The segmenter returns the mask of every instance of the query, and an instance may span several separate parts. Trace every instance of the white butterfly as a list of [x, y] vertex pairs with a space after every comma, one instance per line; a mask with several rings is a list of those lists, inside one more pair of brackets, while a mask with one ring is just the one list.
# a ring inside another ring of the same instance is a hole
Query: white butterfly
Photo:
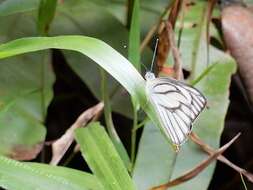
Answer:
[[163, 128], [165, 134], [171, 138], [173, 144], [178, 147], [185, 142], [188, 136], [191, 132], [193, 122], [204, 108], [206, 104], [206, 100], [204, 96], [196, 89], [184, 83], [168, 77], [162, 77], [156, 78], [152, 72], [147, 72], [145, 76], [146, 82], [146, 93], [149, 100], [154, 107]]

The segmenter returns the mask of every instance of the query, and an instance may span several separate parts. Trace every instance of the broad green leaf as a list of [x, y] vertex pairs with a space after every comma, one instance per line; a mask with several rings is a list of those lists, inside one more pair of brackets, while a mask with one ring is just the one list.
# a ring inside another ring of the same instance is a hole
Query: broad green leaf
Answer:
[[[175, 178], [197, 165], [201, 161], [205, 159], [207, 155], [198, 149], [196, 145], [189, 141], [183, 145], [175, 161], [175, 154], [168, 146], [168, 144], [163, 137], [154, 126], [149, 125], [144, 128], [143, 135], [141, 139], [134, 175], [135, 182], [139, 190], [145, 190], [159, 184], [167, 182], [170, 178], [170, 177]], [[229, 102], [228, 97], [228, 93], [231, 77], [231, 76], [235, 71], [235, 64], [233, 60], [227, 60], [227, 62], [217, 63], [201, 81], [197, 84], [197, 88], [203, 92], [207, 99], [209, 108], [203, 111], [193, 126], [193, 131], [206, 143], [215, 148], [219, 147], [221, 133], [223, 129], [225, 116]], [[193, 179], [171, 189], [191, 189], [193, 186], [195, 190], [200, 190], [207, 189], [212, 176], [215, 164], [213, 163], [199, 175]], [[157, 146], [153, 145], [158, 142]]]
[[[0, 143], [0, 154], [4, 154], [16, 159], [32, 159], [39, 153], [45, 138], [46, 130], [43, 125], [44, 120], [46, 115], [46, 111], [52, 97], [52, 87], [54, 80], [51, 64], [50, 52], [46, 51], [17, 57], [0, 61]], [[0, 41], [8, 41], [23, 36], [35, 35], [37, 33], [36, 28], [36, 24], [31, 16], [32, 15], [19, 15], [18, 17], [13, 15], [14, 16], [1, 17], [0, 21], [0, 25], [5, 26], [0, 28]], [[15, 30], [9, 31], [9, 29], [13, 27], [13, 23], [15, 23]]]
[[51, 72], [49, 55], [46, 51], [42, 53], [39, 53], [22, 56], [22, 59], [18, 58], [13, 58], [6, 60], [1, 60], [0, 69], [0, 89], [1, 93], [0, 98], [1, 103], [0, 108], [0, 154], [4, 154], [17, 159], [33, 159], [39, 152], [44, 140], [46, 131], [43, 124], [47, 107], [52, 97], [52, 91], [51, 86], [54, 79]]
[[76, 170], [62, 167], [50, 166], [45, 164], [25, 163], [20, 162], [12, 160], [2, 156], [0, 156], [0, 186], [9, 190], [35, 190], [33, 189], [42, 190], [54, 190], [58, 189], [65, 190], [102, 190], [103, 188], [98, 181], [96, 177], [90, 174]]
[[80, 144], [82, 153], [89, 166], [93, 172], [95, 176], [99, 179], [105, 190], [134, 190], [135, 188], [133, 183], [123, 163], [114, 147], [113, 143], [111, 141], [106, 132], [100, 124], [96, 122], [97, 123], [90, 123], [86, 128], [80, 128], [76, 130], [76, 141]]
[[33, 10], [37, 9], [37, 8], [39, 4], [39, 0], [4, 0], [4, 1], [0, 3], [0, 16], [5, 16], [14, 14], [24, 12]]
[[[207, 60], [207, 54], [206, 33], [206, 25], [205, 18], [203, 21], [203, 17], [205, 17], [206, 11], [206, 7], [207, 5], [205, 1], [198, 0], [195, 5], [191, 6], [190, 10], [185, 10], [184, 26], [181, 38], [180, 49], [183, 65], [184, 68], [190, 71], [194, 70], [194, 76], [192, 76], [192, 79], [196, 78], [203, 70], [207, 68], [208, 65]], [[226, 59], [229, 59], [229, 56], [225, 54], [221, 51], [219, 51], [213, 46], [209, 45], [209, 65], [216, 62], [220, 62], [222, 60], [226, 61]], [[210, 30], [210, 34], [217, 32], [211, 23]], [[179, 31], [180, 27], [178, 27], [176, 29], [177, 34]], [[195, 61], [195, 68], [196, 69], [192, 68], [192, 67]], [[181, 24], [177, 23], [177, 26]]]
[[175, 153], [171, 151], [171, 147], [162, 135], [160, 131], [151, 123], [146, 123], [145, 127], [140, 140], [138, 152], [134, 170], [133, 177], [138, 190], [146, 190], [153, 186], [158, 185], [164, 182], [168, 181], [171, 171], [173, 167], [173, 161], [172, 159]]

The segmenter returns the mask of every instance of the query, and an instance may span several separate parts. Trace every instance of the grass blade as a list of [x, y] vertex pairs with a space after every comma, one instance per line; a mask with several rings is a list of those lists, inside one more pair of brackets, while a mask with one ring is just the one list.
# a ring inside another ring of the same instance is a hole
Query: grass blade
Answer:
[[42, 190], [54, 190], [58, 189], [65, 190], [89, 190], [87, 189], [98, 190], [103, 189], [101, 185], [98, 181], [93, 175], [83, 172], [72, 169], [60, 167], [51, 166], [44, 164], [38, 164], [24, 163], [9, 159], [0, 155], [0, 187], [2, 187], [11, 190], [35, 190], [33, 189]]
[[131, 19], [131, 23], [129, 35], [129, 46], [128, 57], [130, 62], [132, 63], [139, 72], [141, 70], [140, 61], [140, 14], [140, 9], [139, 0], [134, 0], [133, 2], [133, 9]]
[[101, 126], [98, 122], [90, 123], [86, 128], [80, 128], [76, 130], [76, 138], [78, 143], [80, 144], [82, 153], [89, 166], [93, 172], [100, 181], [106, 190], [134, 190], [135, 188], [133, 183], [128, 173], [126, 168], [124, 166], [123, 162], [120, 158], [105, 130]]

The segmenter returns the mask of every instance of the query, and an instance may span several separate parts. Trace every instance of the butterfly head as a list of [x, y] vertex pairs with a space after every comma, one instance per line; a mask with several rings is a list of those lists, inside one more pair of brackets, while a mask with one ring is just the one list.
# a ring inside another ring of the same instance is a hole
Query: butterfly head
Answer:
[[147, 80], [151, 80], [155, 79], [155, 77], [154, 73], [153, 73], [149, 71], [147, 73], [146, 71], [145, 78]]

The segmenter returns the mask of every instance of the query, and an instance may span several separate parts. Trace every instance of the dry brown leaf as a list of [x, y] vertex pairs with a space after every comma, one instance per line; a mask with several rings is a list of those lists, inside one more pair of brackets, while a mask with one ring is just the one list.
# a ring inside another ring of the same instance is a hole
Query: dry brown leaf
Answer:
[[43, 147], [43, 143], [39, 143], [37, 144], [32, 146], [24, 145], [15, 145], [11, 150], [11, 154], [10, 152], [7, 156], [10, 158], [17, 160], [31, 160], [35, 158], [41, 151]]
[[[182, 0], [175, 0], [172, 5], [170, 12], [170, 13], [167, 20], [160, 23], [159, 29], [158, 32], [160, 43], [159, 41], [158, 47], [157, 64], [159, 72], [161, 72], [163, 69], [165, 64], [171, 48], [177, 48], [175, 44], [176, 44], [174, 38], [174, 34], [173, 30], [181, 8]], [[165, 74], [169, 75], [172, 73], [167, 73]]]
[[159, 30], [160, 27], [162, 22], [163, 22], [163, 16], [167, 14], [169, 14], [167, 13], [171, 10], [171, 6], [174, 5], [169, 2], [169, 4], [166, 8], [163, 14], [162, 13], [157, 23], [151, 27], [151, 28], [147, 34], [142, 42], [140, 48], [141, 53], [153, 37], [155, 33]]
[[[160, 28], [159, 37], [159, 41], [157, 53], [157, 60], [156, 64], [158, 68], [158, 72], [161, 72], [163, 68], [169, 54], [170, 49], [170, 45], [169, 32], [171, 31], [169, 31], [167, 26], [171, 24], [167, 22], [169, 21], [165, 21], [161, 23]], [[168, 75], [171, 73], [167, 73]]]
[[171, 10], [169, 15], [168, 22], [171, 23], [172, 28], [174, 29], [175, 27], [176, 22], [181, 8], [183, 0], [175, 0], [173, 3]]
[[213, 161], [227, 149], [240, 135], [240, 133], [239, 133], [231, 140], [226, 144], [220, 148], [216, 151], [211, 154], [207, 159], [203, 161], [194, 168], [183, 175], [169, 182], [152, 188], [151, 190], [165, 190], [169, 188], [170, 187], [178, 185], [182, 183], [191, 179], [196, 176], [201, 172]]
[[174, 61], [173, 69], [174, 71], [174, 78], [178, 80], [182, 80], [183, 78], [182, 66], [182, 62], [179, 50], [178, 49], [176, 44], [175, 35], [171, 25], [167, 24], [167, 26], [165, 26], [169, 29], [166, 29], [170, 32], [168, 33], [169, 35], [170, 46], [171, 48]]
[[245, 85], [251, 103], [253, 103], [253, 45], [253, 13], [245, 7], [238, 5], [232, 5], [225, 7], [222, 11], [222, 29], [227, 48], [236, 60], [238, 64], [239, 71]]
[[62, 137], [55, 141], [52, 145], [52, 158], [50, 162], [51, 165], [57, 165], [64, 155], [72, 143], [74, 139], [74, 130], [87, 124], [92, 118], [97, 116], [103, 110], [104, 104], [105, 103], [101, 102], [96, 105], [90, 108], [85, 111], [79, 116], [75, 122], [65, 133]]
[[[158, 52], [157, 65], [159, 69], [159, 72], [165, 73], [168, 76], [172, 76], [178, 80], [179, 80], [183, 79], [182, 64], [180, 54], [176, 44], [175, 35], [173, 29], [173, 28], [170, 22], [164, 22], [165, 27], [163, 27], [163, 29], [159, 37], [160, 38], [160, 42], [158, 46]], [[164, 65], [168, 56], [169, 52], [170, 48], [171, 49], [174, 62], [173, 68], [170, 68], [169, 72], [167, 71], [168, 67], [164, 67]]]

